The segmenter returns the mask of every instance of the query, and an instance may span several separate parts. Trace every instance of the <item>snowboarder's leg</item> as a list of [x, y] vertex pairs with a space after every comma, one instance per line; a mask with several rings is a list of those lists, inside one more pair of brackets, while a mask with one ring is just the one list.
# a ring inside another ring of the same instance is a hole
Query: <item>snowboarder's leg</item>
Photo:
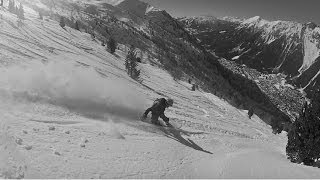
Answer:
[[168, 127], [170, 125], [169, 121], [169, 117], [168, 119], [164, 114], [161, 114], [160, 116], [166, 124]]
[[152, 123], [156, 125], [161, 125], [158, 119], [160, 117], [157, 115], [152, 114], [151, 120], [151, 124]]

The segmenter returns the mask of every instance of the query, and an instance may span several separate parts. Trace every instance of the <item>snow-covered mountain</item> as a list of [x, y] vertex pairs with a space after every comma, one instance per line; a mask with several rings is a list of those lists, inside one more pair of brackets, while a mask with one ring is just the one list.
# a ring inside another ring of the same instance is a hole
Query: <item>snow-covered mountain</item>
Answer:
[[[61, 15], [65, 18], [68, 26], [73, 27], [76, 19], [79, 23], [81, 28], [95, 36], [99, 41], [105, 41], [112, 36], [119, 43], [128, 46], [133, 45], [139, 49], [139, 55], [147, 61], [151, 63], [159, 65], [169, 71], [175, 78], [188, 80], [192, 79], [204, 89], [215, 94], [231, 103], [239, 108], [248, 109], [253, 106], [260, 112], [260, 118], [264, 117], [265, 121], [277, 128], [281, 123], [293, 121], [295, 116], [299, 112], [304, 100], [299, 91], [290, 88], [286, 85], [281, 85], [283, 80], [280, 76], [266, 83], [256, 83], [264, 81], [259, 78], [264, 76], [258, 72], [252, 73], [245, 68], [225, 62], [225, 59], [215, 56], [213, 52], [208, 52], [196, 36], [192, 35], [180, 22], [173, 18], [165, 11], [153, 7], [143, 2], [137, 1], [135, 5], [131, 5], [134, 1], [79, 1], [69, 4], [65, 1], [55, 1], [55, 7], [48, 1], [42, 0], [49, 8], [34, 7], [35, 2], [31, 4], [34, 9], [45, 12], [53, 18], [59, 21]], [[205, 16], [200, 18], [205, 22], [213, 22], [216, 18]], [[242, 20], [235, 18], [225, 17], [234, 23]], [[205, 33], [209, 29], [204, 29]]]
[[[196, 38], [186, 31], [181, 24], [164, 11], [155, 9], [147, 10], [149, 6], [138, 2], [137, 7], [142, 4], [141, 8], [128, 9], [124, 1], [108, 1], [112, 4], [104, 5], [105, 1], [82, 1], [78, 4], [68, 4], [65, 0], [57, 1], [51, 11], [45, 0], [32, 0], [37, 4], [29, 4], [25, 0], [25, 20], [19, 21], [17, 16], [0, 6], [0, 178], [242, 178], [316, 178], [320, 175], [318, 169], [290, 163], [285, 157], [286, 132], [275, 135], [272, 129], [284, 122], [288, 122], [289, 111], [300, 106], [293, 101], [294, 108], [284, 109], [273, 100], [284, 93], [292, 92], [290, 87], [282, 81], [270, 82], [266, 76], [249, 73], [251, 69], [229, 66], [228, 62], [205, 51]], [[164, 128], [141, 122], [139, 117], [144, 110], [152, 105], [154, 98], [169, 97], [174, 99], [174, 106], [165, 111], [171, 122], [182, 125], [180, 129]], [[133, 44], [141, 61], [138, 66], [141, 71], [141, 82], [137, 82], [128, 77], [125, 67], [125, 59], [128, 49]], [[102, 44], [111, 37], [118, 41], [118, 49], [114, 55], [110, 54]], [[272, 84], [274, 95], [267, 94], [260, 89], [268, 83]], [[255, 111], [251, 119], [248, 118], [248, 105], [254, 105]], [[190, 80], [200, 86], [199, 90], [191, 91], [191, 84], [186, 82]], [[61, 16], [65, 17], [66, 27], [62, 28], [59, 23]], [[80, 31], [73, 29], [75, 19], [79, 22]], [[43, 10], [44, 20], [39, 19], [38, 10]]]
[[119, 2], [118, 2], [115, 6], [127, 11], [128, 11], [142, 17], [148, 13], [154, 11], [161, 11], [161, 10], [154, 7], [144, 2], [137, 0], [123, 0]]
[[288, 76], [287, 79], [298, 87], [303, 89], [308, 93], [319, 86], [319, 68], [318, 62], [320, 55], [320, 27], [313, 23], [308, 23], [304, 24], [286, 21], [267, 21], [257, 16], [251, 18], [242, 20], [229, 18], [225, 18], [214, 20], [208, 23], [200, 21], [195, 18], [181, 18], [180, 20], [190, 32], [197, 37], [206, 48], [213, 51], [218, 55], [226, 58], [249, 66], [262, 72], [275, 73], [283, 73]]

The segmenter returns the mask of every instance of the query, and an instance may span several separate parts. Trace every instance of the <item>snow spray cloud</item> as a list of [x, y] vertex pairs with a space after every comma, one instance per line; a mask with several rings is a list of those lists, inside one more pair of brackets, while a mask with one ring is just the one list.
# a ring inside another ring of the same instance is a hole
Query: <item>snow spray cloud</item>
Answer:
[[16, 99], [37, 102], [42, 102], [65, 107], [71, 110], [93, 118], [102, 118], [111, 115], [118, 116], [130, 119], [136, 119], [143, 110], [146, 101], [140, 93], [136, 91], [133, 84], [131, 84], [127, 81], [119, 79], [109, 79], [103, 78], [92, 68], [86, 68], [73, 65], [75, 64], [64, 62], [51, 62], [47, 64], [37, 63], [24, 67], [18, 67], [0, 68], [0, 93], [8, 95]]

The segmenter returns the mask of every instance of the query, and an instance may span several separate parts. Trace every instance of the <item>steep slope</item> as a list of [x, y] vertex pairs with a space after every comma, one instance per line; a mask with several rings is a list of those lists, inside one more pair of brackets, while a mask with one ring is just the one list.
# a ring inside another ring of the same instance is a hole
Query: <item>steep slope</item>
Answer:
[[[248, 120], [247, 112], [236, 108], [212, 94], [201, 91], [191, 92], [189, 84], [182, 81], [175, 81], [167, 71], [149, 64], [139, 64], [142, 72], [143, 85], [128, 78], [123, 66], [125, 53], [119, 50], [112, 56], [101, 46], [99, 41], [93, 40], [89, 34], [77, 31], [67, 27], [63, 30], [58, 23], [49, 19], [42, 21], [37, 18], [37, 13], [26, 7], [26, 19], [18, 26], [16, 16], [1, 9], [0, 49], [1, 54], [0, 81], [0, 177], [5, 178], [314, 178], [319, 177], [318, 169], [289, 163], [285, 156], [284, 147], [286, 141], [285, 134], [275, 136], [270, 127], [255, 115]], [[161, 97], [161, 93], [167, 95], [175, 100], [175, 105], [166, 112], [171, 120], [183, 124], [180, 130], [157, 127], [139, 121], [137, 116], [146, 108], [152, 104], [153, 99]]]
[[[230, 68], [229, 64], [224, 62], [225, 60], [216, 56], [212, 53], [208, 52], [199, 42], [197, 38], [189, 33], [177, 20], [173, 18], [165, 11], [154, 8], [141, 2], [137, 2], [137, 7], [130, 10], [130, 2], [122, 1], [113, 2], [113, 6], [103, 1], [99, 2], [95, 1], [86, 1], [76, 4], [69, 4], [64, 1], [55, 1], [56, 5], [48, 14], [53, 19], [59, 21], [62, 15], [66, 20], [68, 26], [73, 27], [76, 19], [80, 25], [80, 29], [91, 34], [91, 36], [103, 42], [105, 42], [112, 37], [120, 44], [125, 44], [127, 47], [132, 45], [138, 48], [138, 56], [145, 62], [156, 64], [165, 69], [176, 79], [191, 80], [207, 92], [210, 92], [226, 100], [235, 106], [244, 109], [255, 108], [255, 112], [267, 123], [271, 125], [275, 130], [280, 131], [283, 129], [283, 123], [291, 123], [303, 102], [300, 96], [296, 96], [296, 92], [288, 93], [297, 99], [294, 107], [286, 105], [287, 101], [283, 101], [287, 97], [279, 98], [279, 94], [278, 84], [266, 85], [270, 92], [266, 93], [255, 83], [256, 79], [248, 78], [242, 71], [238, 71], [239, 67]], [[282, 94], [287, 93], [289, 88], [286, 86], [279, 86], [285, 88]], [[249, 76], [260, 77], [257, 73]], [[233, 19], [232, 22], [237, 22], [237, 19]], [[128, 51], [124, 46], [122, 50]], [[267, 94], [273, 94], [277, 96], [270, 96]], [[40, 0], [46, 3], [46, 0]], [[125, 4], [120, 7], [123, 2]]]
[[218, 55], [241, 64], [244, 64], [261, 72], [268, 73], [282, 73], [288, 76], [287, 80], [298, 87], [304, 89], [308, 94], [319, 85], [317, 83], [319, 67], [318, 63], [320, 48], [319, 44], [320, 40], [320, 28], [313, 23], [302, 24], [293, 22], [281, 21], [267, 21], [257, 16], [252, 18], [244, 20], [233, 20], [227, 19], [213, 20], [209, 23], [205, 23], [194, 18], [181, 18], [180, 20], [193, 34], [197, 36], [203, 45], [208, 49], [213, 51]]

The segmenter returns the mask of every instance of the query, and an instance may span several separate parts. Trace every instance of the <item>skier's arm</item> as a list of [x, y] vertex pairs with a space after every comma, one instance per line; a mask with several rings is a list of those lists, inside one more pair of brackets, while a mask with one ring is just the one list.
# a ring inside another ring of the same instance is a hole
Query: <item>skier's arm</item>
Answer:
[[148, 108], [145, 112], [143, 116], [146, 117], [148, 116], [146, 115], [148, 115], [151, 110], [152, 112], [152, 107], [150, 108]]
[[144, 114], [144, 117], [148, 117], [147, 116], [150, 112], [150, 111], [154, 110], [153, 109], [156, 105], [155, 103], [154, 105], [146, 110]]
[[158, 107], [158, 103], [156, 103], [152, 105], [153, 106], [149, 108], [145, 111], [144, 116], [144, 117], [148, 117], [147, 116], [151, 110], [152, 111], [155, 107], [156, 108], [157, 105]]

